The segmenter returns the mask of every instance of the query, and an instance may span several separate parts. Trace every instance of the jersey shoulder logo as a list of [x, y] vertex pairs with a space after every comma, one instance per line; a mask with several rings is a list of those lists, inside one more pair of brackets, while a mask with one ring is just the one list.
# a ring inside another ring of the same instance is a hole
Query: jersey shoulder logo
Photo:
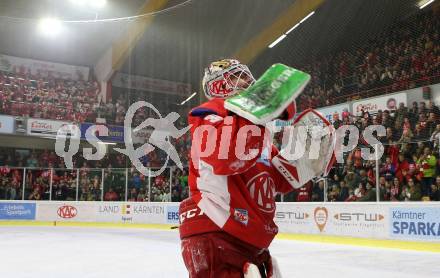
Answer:
[[244, 209], [238, 209], [238, 208], [234, 210], [234, 219], [239, 222], [246, 226], [247, 226], [249, 218], [248, 211]]

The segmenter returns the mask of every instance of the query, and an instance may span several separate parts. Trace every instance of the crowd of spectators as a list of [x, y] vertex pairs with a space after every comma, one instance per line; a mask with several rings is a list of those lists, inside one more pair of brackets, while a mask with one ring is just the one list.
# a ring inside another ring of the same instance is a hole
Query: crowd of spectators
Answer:
[[296, 192], [284, 196], [284, 201], [344, 201], [376, 201], [378, 195], [381, 201], [440, 201], [440, 157], [439, 153], [440, 127], [440, 110], [431, 100], [427, 104], [414, 102], [410, 108], [406, 107], [401, 103], [396, 111], [379, 111], [375, 116], [367, 112], [358, 117], [346, 113], [342, 119], [335, 112], [332, 124], [337, 128], [343, 125], [353, 125], [358, 128], [360, 135], [367, 126], [374, 125], [383, 125], [386, 129], [386, 135], [378, 138], [384, 147], [384, 153], [379, 162], [379, 193], [376, 192], [376, 161], [363, 160], [361, 154], [361, 148], [369, 147], [361, 136], [359, 140], [360, 144], [352, 151], [346, 154], [343, 163], [337, 163], [330, 173], [327, 179], [327, 192], [324, 179], [311, 182]]
[[20, 68], [9, 72], [0, 71], [0, 114], [37, 118], [78, 122], [95, 122], [97, 114], [95, 113], [98, 100], [99, 85], [96, 81], [70, 80], [60, 79], [50, 76], [32, 75], [28, 69]]
[[173, 173], [174, 175], [171, 190], [171, 200], [174, 202], [178, 202], [183, 200], [187, 198], [189, 194], [188, 177], [188, 172], [187, 168], [182, 170], [178, 169]]
[[[125, 168], [80, 168], [71, 170], [56, 168], [27, 168], [15, 167], [1, 165], [0, 170], [0, 200], [39, 200], [98, 201], [130, 201], [143, 202], [152, 201], [157, 202], [180, 201], [188, 196], [188, 174], [186, 168], [182, 171], [177, 168], [167, 168], [161, 175], [149, 178], [138, 172], [134, 167], [128, 168], [127, 173]], [[25, 177], [24, 188], [23, 185], [23, 177]], [[52, 179], [52, 192], [50, 192], [51, 184]], [[127, 194], [125, 191], [127, 185]]]
[[[171, 192], [170, 183], [170, 170], [166, 169], [162, 174], [154, 177], [150, 177], [150, 180], [145, 176], [141, 173], [140, 173], [133, 168], [129, 171], [131, 171], [131, 177], [129, 180], [129, 193], [128, 200], [135, 201], [141, 201], [164, 202], [171, 201], [171, 197], [170, 192]], [[157, 170], [156, 168], [153, 168], [152, 171]]]
[[0, 167], [0, 200], [5, 199], [12, 200], [21, 199], [22, 195], [22, 190], [23, 190], [22, 186], [23, 172], [19, 169], [10, 169], [6, 167]]
[[[57, 168], [61, 169], [65, 168], [64, 160], [56, 154], [54, 150], [40, 149], [26, 150], [28, 149], [6, 148], [0, 148], [0, 166], [36, 168]], [[73, 156], [73, 168], [124, 168], [131, 167], [131, 162], [129, 158], [123, 154], [113, 151], [106, 153], [104, 157], [100, 160], [85, 160], [81, 152]], [[140, 158], [141, 161], [145, 167], [161, 167], [166, 160], [166, 153], [157, 149], [156, 150], [149, 152], [144, 156]], [[174, 142], [183, 166], [188, 164], [188, 156], [189, 142], [186, 141], [189, 136], [185, 136], [181, 140]], [[173, 165], [170, 159], [169, 164]]]
[[[119, 97], [115, 97], [114, 99], [110, 100], [105, 103], [100, 103], [96, 105], [95, 109], [100, 118], [106, 119], [106, 122], [110, 124], [123, 125], [127, 109], [129, 105], [128, 99], [121, 94]], [[137, 111], [134, 117], [133, 121], [133, 125], [138, 122], [137, 118], [140, 111]]]
[[431, 11], [417, 15], [400, 23], [388, 31], [360, 46], [354, 46], [322, 58], [300, 68], [312, 75], [312, 81], [304, 93], [298, 99], [300, 111], [310, 107], [315, 108], [337, 104], [355, 99], [409, 89], [435, 83], [440, 81], [440, 46], [439, 42], [440, 18], [438, 13]]

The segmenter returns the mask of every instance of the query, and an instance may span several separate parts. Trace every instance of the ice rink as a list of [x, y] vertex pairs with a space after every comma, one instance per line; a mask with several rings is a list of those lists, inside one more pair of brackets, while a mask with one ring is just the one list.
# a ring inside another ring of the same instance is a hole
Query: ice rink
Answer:
[[[40, 277], [75, 278], [98, 277], [108, 278], [187, 277], [186, 271], [180, 256], [179, 242], [177, 231], [161, 231], [157, 230], [63, 227], [0, 227], [0, 277], [5, 278]], [[434, 253], [375, 248], [366, 248], [328, 244], [309, 243], [296, 241], [276, 240], [271, 247], [271, 252], [278, 258], [284, 278], [318, 277], [323, 278], [342, 277], [371, 278], [394, 277], [398, 278], [415, 277], [440, 277], [440, 254]]]

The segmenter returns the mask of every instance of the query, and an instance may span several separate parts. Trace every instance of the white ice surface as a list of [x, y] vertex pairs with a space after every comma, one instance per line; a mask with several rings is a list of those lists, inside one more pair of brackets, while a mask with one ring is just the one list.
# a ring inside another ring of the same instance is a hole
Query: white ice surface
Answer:
[[[55, 227], [0, 227], [0, 278], [42, 277], [47, 278], [79, 278], [104, 277], [109, 278], [188, 277], [181, 257], [177, 231], [161, 231], [137, 229], [126, 229]], [[440, 254], [436, 253], [370, 248], [276, 240], [271, 247], [271, 252], [278, 259], [284, 278], [353, 278], [371, 278], [394, 277], [398, 278], [417, 277], [440, 278]]]

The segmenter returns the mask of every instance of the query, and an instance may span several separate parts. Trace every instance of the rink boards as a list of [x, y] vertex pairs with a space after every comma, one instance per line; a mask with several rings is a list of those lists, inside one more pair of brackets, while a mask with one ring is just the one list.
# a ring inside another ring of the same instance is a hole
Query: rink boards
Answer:
[[381, 239], [393, 239], [423, 241], [440, 241], [440, 204], [432, 203], [342, 203], [298, 203], [294, 204], [278, 203], [275, 219], [282, 233], [326, 235]]
[[[278, 203], [275, 218], [280, 233], [287, 234], [323, 236], [341, 236], [354, 238], [434, 242], [440, 242], [440, 204], [415, 202], [412, 203]], [[16, 223], [21, 224], [56, 223], [60, 225], [108, 225], [112, 226], [129, 224], [141, 226], [149, 225], [150, 227], [169, 228], [178, 225], [178, 203], [95, 202], [13, 201], [0, 201], [0, 224]]]

